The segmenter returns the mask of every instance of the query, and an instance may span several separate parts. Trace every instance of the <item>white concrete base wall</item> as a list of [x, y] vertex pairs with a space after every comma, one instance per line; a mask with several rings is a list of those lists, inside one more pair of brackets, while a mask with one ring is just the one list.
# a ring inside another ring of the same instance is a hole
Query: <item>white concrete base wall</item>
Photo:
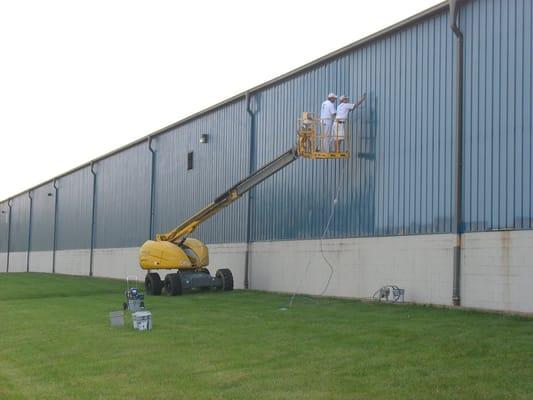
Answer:
[[7, 270], [7, 252], [3, 253], [0, 253], [0, 272], [6, 272]]
[[[250, 270], [251, 288], [256, 289], [291, 293], [322, 294], [330, 296], [368, 298], [381, 287], [388, 284], [394, 284], [406, 290], [405, 301], [447, 305], [451, 304], [451, 299], [453, 276], [452, 270], [454, 235], [427, 235], [423, 236], [388, 237], [323, 240], [322, 247], [319, 240], [273, 242], [252, 243], [252, 260]], [[333, 271], [329, 285], [326, 284], [331, 271]], [[332, 268], [325, 262], [325, 256]]]
[[209, 267], [211, 274], [215, 274], [216, 270], [223, 268], [229, 268], [232, 272], [234, 280], [234, 287], [237, 289], [244, 289], [245, 273], [246, 243], [234, 243], [232, 244], [217, 244], [209, 245], [209, 251], [210, 263]]
[[10, 253], [9, 258], [9, 272], [26, 272], [27, 270], [27, 252], [25, 251], [23, 252], [16, 252]]
[[[322, 244], [317, 240], [264, 242], [250, 243], [250, 288], [259, 290], [359, 298], [368, 298], [383, 285], [394, 284], [406, 290], [406, 301], [412, 302], [451, 305], [453, 274], [453, 249], [456, 235], [450, 234], [413, 236], [341, 239], [324, 240]], [[506, 311], [533, 312], [533, 231], [507, 231], [464, 234], [462, 246], [461, 296], [462, 306]], [[124, 279], [126, 275], [136, 275], [143, 281], [145, 273], [138, 265], [138, 248], [116, 248], [94, 250], [94, 276]], [[226, 267], [232, 270], [236, 288], [244, 288], [246, 243], [210, 244], [210, 270], [213, 274], [217, 269]], [[89, 275], [90, 250], [56, 251], [56, 273], [76, 275]], [[30, 271], [51, 272], [52, 252], [33, 252], [30, 257]], [[26, 252], [10, 253], [10, 272], [26, 272]], [[0, 271], [5, 271], [7, 253], [0, 253]], [[327, 286], [330, 268], [323, 257], [327, 259], [334, 271]], [[168, 271], [158, 271], [163, 278]]]
[[121, 279], [125, 279], [126, 275], [136, 275], [143, 283], [145, 273], [140, 269], [138, 260], [139, 254], [139, 248], [112, 248], [108, 249], [95, 249], [93, 255], [93, 275], [99, 277], [105, 277]]
[[56, 261], [55, 272], [61, 274], [88, 276], [89, 275], [90, 255], [90, 250], [86, 249], [79, 249], [77, 250], [64, 250], [56, 251]]
[[52, 273], [53, 256], [53, 251], [33, 251], [30, 253], [29, 266], [29, 271], [31, 272]]
[[463, 235], [461, 283], [462, 306], [507, 311], [533, 312], [533, 231], [502, 231], [500, 232], [472, 233]]

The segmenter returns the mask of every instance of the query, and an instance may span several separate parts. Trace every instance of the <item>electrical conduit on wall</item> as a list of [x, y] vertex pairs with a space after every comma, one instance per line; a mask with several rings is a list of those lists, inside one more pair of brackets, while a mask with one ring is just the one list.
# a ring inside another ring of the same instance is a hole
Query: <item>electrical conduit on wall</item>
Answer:
[[95, 222], [96, 204], [96, 183], [97, 175], [94, 169], [95, 164], [93, 161], [90, 165], [90, 171], [93, 177], [92, 188], [92, 208], [91, 227], [90, 250], [89, 272], [89, 276], [93, 276], [94, 245], [95, 237], [95, 226], [96, 220]]
[[11, 234], [12, 214], [12, 199], [11, 197], [8, 201], [9, 214], [8, 217], [8, 228], [7, 249], [6, 270], [6, 272], [9, 272], [10, 257], [11, 243]]
[[54, 179], [53, 183], [54, 193], [54, 214], [53, 237], [53, 242], [52, 265], [52, 273], [55, 273], [56, 258], [57, 242], [57, 221], [58, 199], [58, 192], [57, 179]]
[[152, 144], [153, 137], [149, 135], [148, 140], [148, 149], [151, 154], [151, 164], [150, 187], [150, 204], [149, 227], [149, 233], [148, 240], [152, 240], [153, 236], [153, 223], [154, 217], [155, 183], [155, 158], [156, 154], [155, 153], [155, 149], [153, 149]]
[[28, 191], [28, 196], [30, 204], [29, 211], [28, 235], [27, 244], [27, 248], [26, 267], [26, 272], [29, 272], [30, 258], [31, 248], [31, 244], [32, 222], [33, 200], [32, 190]]
[[456, 77], [455, 93], [456, 97], [455, 118], [454, 122], [456, 147], [455, 152], [455, 160], [456, 164], [455, 173], [455, 209], [454, 232], [456, 235], [456, 241], [453, 253], [453, 287], [452, 302], [454, 306], [461, 306], [460, 284], [461, 276], [461, 252], [462, 238], [461, 234], [462, 228], [462, 193], [463, 135], [463, 57], [463, 34], [457, 24], [459, 13], [459, 4], [462, 0], [449, 0], [449, 5], [450, 9], [449, 20], [450, 27], [456, 38], [456, 55], [455, 59]]
[[[248, 91], [245, 96], [246, 111], [250, 117], [250, 147], [249, 154], [250, 160], [248, 174], [249, 176], [256, 170], [255, 149], [255, 115], [258, 110], [252, 111], [251, 106], [251, 95]], [[250, 258], [251, 222], [252, 202], [254, 189], [252, 189], [248, 194], [247, 219], [246, 242], [245, 262], [244, 283], [244, 288], [249, 290], [250, 262]]]

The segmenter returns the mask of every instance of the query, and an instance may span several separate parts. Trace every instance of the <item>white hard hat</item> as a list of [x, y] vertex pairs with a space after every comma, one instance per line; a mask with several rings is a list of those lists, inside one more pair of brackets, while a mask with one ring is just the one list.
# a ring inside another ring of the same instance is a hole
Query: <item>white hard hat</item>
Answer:
[[348, 97], [343, 95], [342, 96], [341, 95], [339, 99], [342, 103], [342, 101], [348, 99]]
[[337, 98], [336, 94], [335, 93], [332, 93], [328, 94], [327, 98], [329, 99], [330, 98]]

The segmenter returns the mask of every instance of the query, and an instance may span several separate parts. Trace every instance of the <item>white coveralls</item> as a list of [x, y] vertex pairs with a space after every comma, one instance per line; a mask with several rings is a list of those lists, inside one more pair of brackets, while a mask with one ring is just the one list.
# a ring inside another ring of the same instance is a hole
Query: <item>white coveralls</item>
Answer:
[[333, 125], [333, 141], [339, 144], [336, 147], [336, 151], [340, 151], [338, 147], [342, 144], [340, 141], [344, 141], [345, 137], [345, 127], [349, 112], [355, 108], [355, 104], [349, 103], [340, 103], [337, 109], [337, 113], [335, 121]]
[[[334, 117], [336, 113], [335, 103], [327, 99], [322, 103], [321, 108], [321, 113], [320, 117], [321, 125], [321, 136], [320, 140], [321, 144], [321, 150], [324, 152], [329, 152], [330, 149], [331, 133]], [[319, 143], [317, 143], [318, 148]]]

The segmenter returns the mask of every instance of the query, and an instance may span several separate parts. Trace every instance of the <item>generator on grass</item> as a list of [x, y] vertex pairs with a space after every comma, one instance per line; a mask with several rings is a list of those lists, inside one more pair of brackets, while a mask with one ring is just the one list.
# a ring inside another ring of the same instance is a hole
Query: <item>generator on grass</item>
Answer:
[[124, 293], [125, 299], [123, 306], [124, 311], [128, 310], [133, 313], [134, 312], [141, 311], [145, 309], [144, 298], [144, 294], [138, 290], [138, 280], [137, 276], [128, 275], [126, 278], [126, 289]]
[[[147, 240], [140, 249], [139, 261], [141, 268], [148, 271], [145, 280], [145, 290], [148, 295], [160, 295], [163, 291], [168, 295], [174, 296], [180, 295], [187, 289], [203, 289], [208, 290], [212, 288], [227, 291], [233, 290], [234, 282], [231, 270], [226, 268], [218, 269], [213, 277], [207, 268], [209, 262], [208, 247], [201, 241], [189, 236], [200, 224], [241, 197], [254, 187], [287, 166], [300, 157], [311, 159], [344, 159], [349, 157], [349, 140], [348, 129], [346, 125], [341, 147], [335, 137], [328, 137], [329, 133], [322, 130], [320, 122], [312, 113], [304, 112], [298, 121], [298, 138], [296, 146], [292, 148], [251, 174], [219, 196], [215, 200], [169, 232], [162, 234], [157, 234], [155, 240]], [[155, 270], [176, 270], [165, 275], [164, 281]], [[327, 145], [336, 142], [335, 146]], [[335, 151], [330, 151], [333, 146]]]

